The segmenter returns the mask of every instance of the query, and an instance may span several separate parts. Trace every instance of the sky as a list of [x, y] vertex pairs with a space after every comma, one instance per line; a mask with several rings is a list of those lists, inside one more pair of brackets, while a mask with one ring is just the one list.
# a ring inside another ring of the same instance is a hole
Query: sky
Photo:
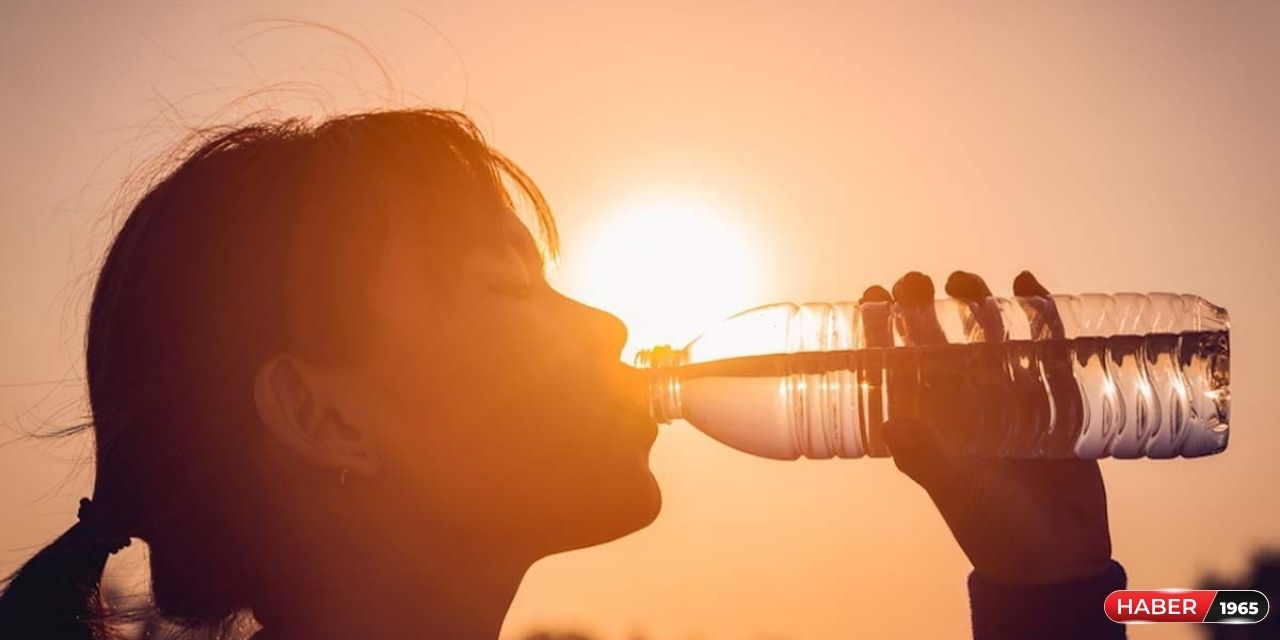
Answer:
[[[84, 420], [83, 319], [93, 274], [130, 192], [123, 185], [190, 128], [263, 114], [312, 115], [399, 105], [454, 107], [473, 115], [493, 144], [520, 164], [541, 185], [558, 217], [564, 250], [552, 282], [562, 291], [618, 314], [631, 328], [627, 354], [656, 343], [684, 344], [721, 316], [771, 301], [849, 300], [914, 268], [942, 280], [954, 268], [982, 273], [1000, 294], [1025, 267], [1058, 292], [1174, 291], [1198, 294], [1230, 310], [1232, 321], [1232, 436], [1225, 454], [1198, 460], [1104, 462], [1114, 547], [1135, 588], [1193, 587], [1205, 572], [1240, 572], [1255, 547], [1280, 544], [1280, 514], [1265, 489], [1280, 482], [1280, 434], [1268, 404], [1277, 385], [1280, 248], [1280, 4], [1265, 2], [608, 2], [364, 2], [260, 0], [86, 3], [7, 1], [0, 10], [0, 422], [0, 508], [0, 569], [7, 572], [74, 521], [75, 501], [88, 490], [87, 440], [53, 443], [19, 439], [12, 433]], [[967, 632], [966, 561], [922, 491], [885, 460], [773, 461], [746, 457], [678, 422], [663, 429], [650, 459], [664, 496], [664, 511], [651, 527], [613, 543], [550, 557], [534, 566], [515, 599], [503, 637], [541, 626], [576, 627], [610, 638], [698, 639], [963, 637]], [[1196, 637], [1187, 625], [1131, 628], [1137, 640]], [[146, 550], [137, 545], [111, 561], [110, 574], [134, 576]]]

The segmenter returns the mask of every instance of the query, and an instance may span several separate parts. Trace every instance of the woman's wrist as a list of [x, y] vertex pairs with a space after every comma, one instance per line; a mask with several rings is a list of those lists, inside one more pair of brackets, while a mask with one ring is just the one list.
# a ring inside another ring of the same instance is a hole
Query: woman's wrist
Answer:
[[975, 566], [973, 570], [974, 574], [992, 582], [1010, 585], [1037, 586], [1058, 584], [1090, 579], [1108, 572], [1115, 563], [1110, 557], [1090, 560], [1075, 560], [1051, 555], [1039, 560], [1028, 559], [1005, 566]]
[[976, 570], [968, 577], [974, 640], [1022, 637], [1075, 637], [1105, 640], [1125, 638], [1124, 627], [1110, 621], [1105, 614], [1102, 604], [1112, 591], [1126, 588], [1127, 578], [1122, 565], [1109, 559], [1097, 574], [1054, 583], [1032, 584], [1000, 581], [983, 575]]

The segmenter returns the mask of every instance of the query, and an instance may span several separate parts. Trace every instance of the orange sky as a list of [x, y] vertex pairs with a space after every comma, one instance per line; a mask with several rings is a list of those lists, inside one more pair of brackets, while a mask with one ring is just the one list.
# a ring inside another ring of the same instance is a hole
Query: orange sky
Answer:
[[[1280, 5], [1266, 2], [956, 3], [944, 8], [833, 2], [419, 2], [406, 14], [403, 3], [227, 0], [207, 3], [116, 2], [74, 10], [36, 2], [5, 3], [0, 16], [0, 299], [0, 420], [22, 427], [75, 422], [85, 411], [80, 386], [3, 386], [78, 376], [88, 278], [112, 228], [103, 211], [129, 168], [178, 137], [181, 126], [234, 117], [268, 104], [288, 114], [424, 103], [463, 109], [540, 183], [558, 214], [566, 252], [554, 281], [564, 290], [619, 313], [633, 328], [629, 353], [656, 340], [681, 344], [719, 315], [774, 300], [844, 299], [915, 268], [943, 277], [954, 267], [984, 273], [999, 293], [1022, 267], [1061, 292], [1170, 290], [1200, 294], [1232, 311], [1233, 427], [1230, 450], [1210, 460], [1105, 462], [1116, 553], [1137, 588], [1190, 587], [1207, 569], [1237, 570], [1255, 545], [1280, 542], [1280, 518], [1263, 490], [1280, 482], [1280, 435], [1266, 406], [1277, 384], [1280, 251], [1280, 80]], [[614, 543], [550, 558], [535, 565], [517, 598], [504, 633], [513, 637], [535, 625], [577, 625], [613, 639], [638, 631], [655, 638], [961, 637], [967, 631], [966, 562], [922, 492], [884, 460], [775, 462], [740, 455], [679, 423], [663, 430], [651, 459], [666, 505], [653, 527]], [[89, 474], [70, 475], [85, 442], [51, 448], [22, 443], [0, 448], [0, 564], [6, 571], [71, 522]], [[380, 51], [399, 91], [391, 91], [357, 47], [314, 29], [275, 30], [246, 20], [271, 16], [308, 19], [344, 29]], [[601, 246], [638, 229], [646, 243], [674, 237], [673, 250], [601, 251]], [[1131, 628], [1136, 639], [1195, 637], [1187, 626]], [[283, 80], [300, 83], [227, 110], [228, 101]], [[901, 598], [907, 593], [936, 602], [937, 615], [921, 616]], [[698, 246], [714, 247], [714, 265], [679, 258]], [[142, 551], [137, 544], [111, 565], [121, 575]]]

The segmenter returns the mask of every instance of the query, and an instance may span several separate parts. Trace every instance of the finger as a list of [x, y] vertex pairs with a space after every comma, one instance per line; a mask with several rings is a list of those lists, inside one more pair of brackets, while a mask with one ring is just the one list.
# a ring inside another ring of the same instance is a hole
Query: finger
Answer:
[[972, 273], [961, 271], [955, 271], [949, 277], [945, 287], [946, 292], [953, 297], [968, 302], [968, 314], [964, 319], [964, 327], [970, 342], [989, 342], [1002, 341], [1005, 336], [1003, 321], [998, 304], [992, 298], [992, 293], [989, 287], [981, 277]]
[[866, 289], [859, 300], [859, 303], [874, 302], [891, 302], [893, 299], [888, 290], [878, 285], [874, 285]]
[[1013, 285], [1014, 295], [1019, 296], [1048, 296], [1049, 292], [1036, 278], [1030, 271], [1024, 270], [1015, 278]]
[[891, 309], [892, 297], [888, 291], [883, 287], [876, 285], [867, 288], [859, 300], [860, 310], [862, 320], [861, 325], [863, 333], [862, 340], [862, 347], [893, 347], [893, 340], [891, 320]]
[[900, 302], [933, 302], [935, 291], [932, 280], [927, 276], [917, 271], [913, 271], [906, 274], [893, 285], [893, 300]]
[[[986, 427], [980, 402], [985, 394], [1004, 387], [1006, 376], [1002, 352], [989, 349], [972, 349], [963, 366], [966, 373], [964, 382], [954, 385], [940, 384], [937, 392], [941, 399], [931, 410], [949, 412], [950, 426], [947, 434], [953, 447], [985, 452], [995, 450], [1000, 444], [1002, 434]], [[962, 308], [962, 323], [969, 343], [992, 343], [1005, 341], [1007, 337], [1000, 306], [984, 279], [973, 273], [957, 271], [950, 275], [945, 288], [949, 295], [966, 303]]]
[[919, 272], [912, 271], [900, 278], [893, 286], [893, 299], [898, 303], [895, 312], [895, 326], [903, 338], [903, 343], [909, 346], [921, 346], [945, 344], [947, 341], [938, 321], [934, 304], [935, 289], [931, 278]]
[[969, 301], [980, 301], [993, 295], [991, 290], [982, 278], [975, 274], [963, 271], [955, 271], [949, 277], [945, 286], [946, 293], [953, 297]]
[[[1043, 423], [1052, 419], [1054, 427], [1036, 446], [1041, 457], [1070, 457], [1083, 424], [1085, 409], [1079, 394], [1069, 350], [1049, 345], [1035, 351], [1039, 359], [1044, 380], [1035, 380], [1030, 386], [1042, 385], [1048, 389], [1051, 408], [1042, 408], [1039, 413], [1051, 412], [1052, 417], [1044, 416]], [[1029, 271], [1023, 271], [1014, 280], [1014, 293], [1029, 318], [1032, 339], [1037, 341], [1060, 340], [1067, 336], [1056, 302], [1046, 287]]]
[[1030, 271], [1023, 270], [1014, 280], [1014, 295], [1021, 298], [1022, 305], [1030, 320], [1032, 338], [1036, 340], [1059, 339], [1064, 337], [1065, 331], [1056, 305], [1049, 292]]
[[[939, 324], [934, 300], [935, 292], [932, 280], [923, 274], [915, 271], [906, 274], [894, 284], [893, 326], [901, 338], [901, 344], [910, 347], [918, 347], [945, 344], [947, 340]], [[888, 354], [889, 385], [893, 392], [888, 395], [888, 416], [892, 421], [907, 418], [923, 418], [934, 406], [918, 379], [921, 364], [914, 350], [891, 350]], [[934, 458], [942, 454], [931, 450], [927, 458]], [[915, 427], [915, 420], [902, 423]], [[923, 433], [924, 426], [915, 430]]]
[[[867, 288], [858, 303], [859, 322], [855, 324], [861, 329], [860, 347], [865, 349], [865, 359], [860, 362], [856, 374], [859, 380], [872, 379], [881, 380], [884, 374], [884, 355], [894, 344], [892, 321], [893, 300], [888, 290], [881, 286], [876, 285]], [[887, 455], [882, 434], [883, 404], [871, 403], [866, 408], [867, 439], [866, 447], [869, 454], [878, 456]]]

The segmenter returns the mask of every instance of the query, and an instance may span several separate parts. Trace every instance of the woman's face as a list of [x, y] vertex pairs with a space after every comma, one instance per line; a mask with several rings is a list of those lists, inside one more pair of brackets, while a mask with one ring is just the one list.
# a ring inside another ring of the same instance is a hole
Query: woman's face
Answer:
[[444, 527], [473, 539], [519, 540], [547, 553], [604, 542], [645, 526], [656, 516], [661, 499], [647, 462], [657, 427], [642, 406], [636, 372], [619, 361], [627, 330], [616, 317], [558, 294], [544, 280], [540, 255], [529, 231], [510, 211], [504, 222], [505, 239], [494, 246], [462, 251], [458, 269], [445, 274], [429, 267], [430, 237], [410, 220], [394, 221], [388, 251], [370, 289], [372, 319], [368, 356], [355, 372], [360, 382], [351, 386], [363, 420], [367, 420], [380, 471], [373, 480], [403, 514], [415, 513], [431, 527]]

